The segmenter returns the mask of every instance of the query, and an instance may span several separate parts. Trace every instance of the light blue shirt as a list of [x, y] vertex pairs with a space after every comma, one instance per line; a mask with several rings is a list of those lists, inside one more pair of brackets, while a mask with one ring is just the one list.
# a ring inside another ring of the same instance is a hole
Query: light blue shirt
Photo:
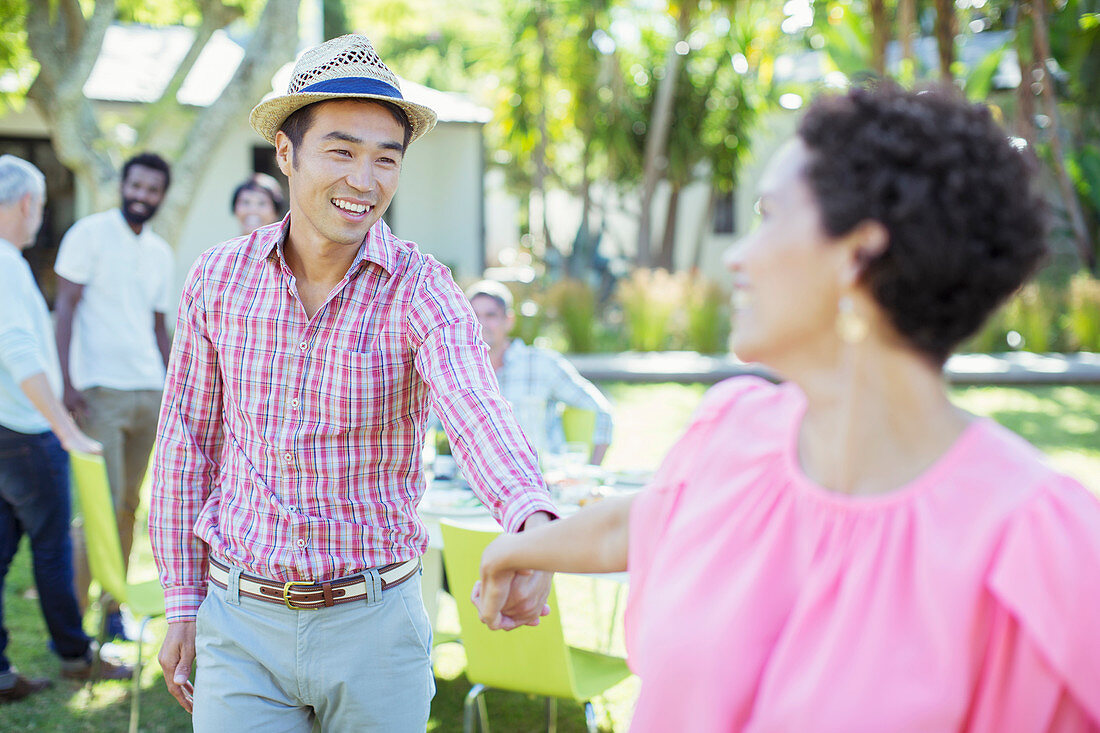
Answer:
[[20, 382], [39, 373], [45, 373], [56, 394], [60, 395], [62, 383], [51, 318], [44, 300], [36, 284], [29, 266], [18, 248], [6, 240], [0, 239], [0, 425], [15, 431], [34, 434], [50, 430], [49, 424], [33, 405], [20, 388]]
[[611, 405], [599, 389], [580, 374], [567, 359], [554, 351], [527, 345], [518, 339], [513, 339], [503, 354], [503, 366], [496, 373], [502, 395], [512, 405], [517, 421], [538, 452], [561, 453], [565, 446], [561, 417], [561, 407], [570, 406], [596, 412], [593, 445], [607, 445], [611, 443], [612, 429]]

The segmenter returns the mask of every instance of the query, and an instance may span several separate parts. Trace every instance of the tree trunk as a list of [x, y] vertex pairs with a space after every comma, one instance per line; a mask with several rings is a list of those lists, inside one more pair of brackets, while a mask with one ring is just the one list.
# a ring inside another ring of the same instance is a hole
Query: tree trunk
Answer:
[[897, 16], [898, 20], [898, 36], [901, 47], [902, 70], [906, 67], [905, 61], [912, 62], [914, 57], [913, 46], [913, 37], [916, 26], [916, 0], [898, 0]]
[[573, 249], [569, 256], [567, 270], [570, 277], [580, 278], [586, 269], [591, 255], [592, 235], [590, 220], [591, 208], [591, 179], [588, 172], [588, 167], [591, 155], [591, 139], [587, 139], [584, 145], [581, 163], [581, 183], [580, 190], [582, 206], [580, 224], [573, 245]]
[[1021, 76], [1020, 82], [1017, 88], [1017, 109], [1016, 134], [1023, 138], [1031, 149], [1035, 150], [1037, 131], [1035, 123], [1035, 93], [1033, 88], [1036, 72], [1034, 34], [1029, 27], [1027, 38], [1020, 38], [1025, 29], [1022, 17], [1017, 26], [1016, 47]]
[[651, 212], [652, 200], [657, 186], [667, 167], [666, 153], [676, 87], [682, 58], [676, 51], [676, 45], [687, 38], [691, 25], [692, 16], [697, 5], [697, 0], [683, 0], [680, 6], [676, 38], [669, 47], [665, 63], [665, 73], [658, 86], [653, 111], [647, 133], [643, 167], [643, 181], [637, 246], [636, 261], [639, 266], [649, 266], [651, 258]]
[[953, 81], [953, 73], [952, 68], [955, 58], [954, 40], [957, 33], [957, 19], [954, 0], [934, 0], [936, 14], [934, 28], [939, 56], [940, 77], [943, 81], [949, 83]]
[[1042, 95], [1049, 120], [1051, 158], [1060, 190], [1069, 218], [1078, 252], [1084, 264], [1090, 271], [1094, 271], [1097, 264], [1088, 230], [1074, 186], [1065, 165], [1065, 153], [1062, 145], [1060, 117], [1055, 92], [1048, 69], [1048, 61], [1051, 57], [1049, 34], [1046, 21], [1046, 0], [1031, 0], [1026, 7], [1033, 21], [1035, 57], [1042, 66]]
[[37, 107], [50, 129], [51, 141], [59, 159], [87, 188], [94, 209], [106, 208], [115, 198], [116, 165], [104, 148], [103, 137], [91, 103], [83, 94], [83, 88], [98, 57], [104, 35], [115, 15], [115, 3], [109, 0], [100, 0], [86, 21], [75, 0], [63, 0], [62, 12], [51, 18], [51, 3], [30, 2], [26, 21], [28, 46], [40, 67], [38, 75], [28, 91], [28, 97]]
[[890, 26], [887, 16], [885, 0], [870, 0], [870, 9], [872, 21], [872, 68], [878, 76], [884, 77], [886, 73], [886, 48], [890, 35]]
[[694, 245], [690, 269], [694, 272], [698, 271], [701, 267], [703, 251], [707, 240], [714, 226], [714, 217], [718, 199], [722, 195], [718, 188], [712, 186], [708, 199], [707, 208], [703, 220], [703, 225], [699, 228]]
[[[76, 0], [60, 0], [63, 11], [54, 15], [48, 2], [29, 2], [27, 21], [28, 45], [41, 70], [27, 94], [45, 119], [58, 159], [71, 170], [89, 194], [93, 210], [103, 210], [117, 203], [117, 180], [122, 151], [112, 147], [100, 127], [92, 102], [83, 95], [83, 88], [102, 49], [103, 38], [116, 13], [113, 0], [98, 0], [86, 21]], [[178, 240], [183, 222], [203, 174], [230, 125], [238, 123], [270, 87], [270, 79], [279, 66], [291, 58], [297, 45], [298, 0], [268, 0], [237, 71], [218, 99], [201, 112], [176, 151], [164, 151], [173, 164], [172, 185], [157, 218], [157, 229], [173, 244]], [[158, 103], [149, 106], [149, 114], [162, 120], [164, 114], [183, 113], [175, 97], [190, 68], [178, 69]], [[200, 3], [205, 18], [217, 18], [196, 32], [197, 40], [214, 32], [211, 26], [231, 21], [240, 11], [212, 0]], [[202, 47], [193, 45], [184, 62], [191, 65]]]
[[655, 265], [672, 273], [675, 268], [674, 258], [677, 222], [678, 216], [678, 202], [681, 191], [680, 184], [670, 182], [670, 191], [662, 243]]
[[538, 106], [536, 116], [536, 123], [538, 130], [538, 139], [533, 152], [535, 169], [533, 187], [542, 203], [541, 214], [536, 221], [531, 221], [531, 233], [537, 242], [541, 242], [543, 252], [547, 249], [553, 249], [548, 222], [546, 184], [549, 174], [547, 159], [548, 139], [547, 98], [546, 83], [552, 72], [549, 53], [549, 40], [546, 26], [548, 21], [548, 10], [544, 2], [538, 2], [535, 21], [540, 57], [540, 77], [538, 83]]

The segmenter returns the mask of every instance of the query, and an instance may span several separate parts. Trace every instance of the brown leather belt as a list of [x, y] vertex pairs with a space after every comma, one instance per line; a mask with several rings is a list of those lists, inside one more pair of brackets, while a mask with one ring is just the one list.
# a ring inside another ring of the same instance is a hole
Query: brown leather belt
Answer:
[[[371, 585], [367, 573], [362, 573], [329, 581], [316, 582], [308, 581], [296, 581], [282, 582], [242, 573], [239, 578], [239, 591], [241, 596], [283, 605], [292, 610], [312, 610], [367, 599]], [[420, 557], [384, 566], [377, 569], [382, 591], [398, 586], [413, 576], [420, 569]], [[224, 589], [228, 586], [230, 567], [211, 556], [209, 562], [208, 579], [215, 585]]]

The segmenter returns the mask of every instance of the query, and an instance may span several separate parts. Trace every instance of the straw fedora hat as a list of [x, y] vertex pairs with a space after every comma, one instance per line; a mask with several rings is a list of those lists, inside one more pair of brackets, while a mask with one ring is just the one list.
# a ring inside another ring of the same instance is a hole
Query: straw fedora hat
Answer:
[[298, 109], [317, 102], [339, 99], [363, 99], [390, 102], [405, 111], [411, 125], [410, 143], [432, 129], [436, 123], [436, 114], [428, 107], [405, 100], [402, 96], [397, 78], [375, 52], [369, 40], [363, 35], [351, 34], [335, 38], [305, 51], [296, 62], [286, 94], [267, 97], [251, 111], [249, 120], [251, 125], [264, 139], [273, 144], [276, 133], [287, 117]]

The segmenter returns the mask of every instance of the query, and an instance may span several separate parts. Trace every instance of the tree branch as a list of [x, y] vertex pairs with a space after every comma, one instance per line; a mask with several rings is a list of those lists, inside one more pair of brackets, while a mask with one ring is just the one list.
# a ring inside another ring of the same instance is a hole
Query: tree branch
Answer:
[[232, 79], [215, 102], [201, 112], [180, 146], [178, 156], [173, 166], [173, 185], [158, 217], [158, 228], [171, 240], [177, 237], [205, 169], [229, 126], [245, 118], [251, 108], [270, 88], [271, 78], [282, 64], [292, 59], [298, 38], [298, 0], [269, 0], [247, 45], [245, 54]]
[[77, 0], [60, 0], [60, 14], [64, 21], [67, 40], [69, 48], [79, 48], [83, 40], [86, 22], [81, 9]]
[[202, 21], [196, 31], [189, 49], [157, 101], [145, 107], [140, 120], [136, 126], [137, 132], [137, 147], [144, 147], [147, 141], [161, 122], [166, 111], [177, 105], [177, 96], [191, 70], [215, 31], [223, 28], [244, 14], [239, 8], [227, 6], [223, 3], [208, 0], [201, 5]]

